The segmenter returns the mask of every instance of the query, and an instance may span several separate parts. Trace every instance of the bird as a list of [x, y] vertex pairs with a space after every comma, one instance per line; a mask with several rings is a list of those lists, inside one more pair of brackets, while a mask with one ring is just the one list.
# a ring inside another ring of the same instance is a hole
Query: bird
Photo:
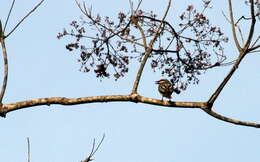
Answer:
[[167, 79], [161, 79], [157, 81], [154, 82], [157, 84], [158, 84], [158, 90], [162, 96], [162, 101], [163, 99], [163, 97], [165, 97], [169, 99], [169, 100], [173, 97], [171, 96], [174, 90], [173, 84]]

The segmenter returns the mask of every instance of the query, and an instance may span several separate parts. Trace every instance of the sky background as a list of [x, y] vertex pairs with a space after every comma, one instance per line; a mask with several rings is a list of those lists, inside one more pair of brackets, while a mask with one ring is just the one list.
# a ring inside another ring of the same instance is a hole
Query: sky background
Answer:
[[[106, 137], [100, 149], [94, 157], [96, 162], [205, 162], [233, 161], [240, 162], [248, 161], [253, 162], [260, 161], [260, 129], [234, 125], [216, 119], [208, 115], [199, 109], [185, 109], [161, 107], [139, 103], [98, 103], [70, 106], [53, 105], [49, 106], [40, 106], [8, 113], [6, 118], [0, 118], [0, 161], [7, 162], [26, 162], [27, 156], [27, 143], [26, 138], [30, 137], [32, 162], [77, 162], [84, 159], [91, 152], [93, 138], [100, 140], [105, 132]], [[60, 40], [56, 38], [57, 33], [68, 27], [71, 20], [78, 20], [82, 14], [77, 7], [74, 0], [52, 1], [46, 0], [42, 6], [19, 27], [6, 41], [9, 60], [9, 78], [4, 103], [10, 103], [42, 97], [80, 97], [116, 94], [130, 94], [137, 68], [131, 68], [129, 74], [124, 78], [117, 81], [105, 79], [101, 81], [90, 73], [83, 73], [79, 71], [80, 65], [77, 61], [77, 52], [68, 52], [65, 48], [66, 40]], [[235, 74], [226, 86], [214, 105], [214, 110], [219, 113], [235, 119], [260, 123], [259, 94], [260, 70], [260, 55], [256, 53], [246, 57]], [[191, 85], [185, 92], [174, 96], [174, 101], [206, 101], [214, 91], [231, 67], [227, 66], [209, 70], [206, 74], [201, 76], [199, 85]], [[90, 0], [86, 3], [92, 7], [94, 12], [109, 16], [116, 16], [119, 11], [129, 10], [128, 0], [112, 0], [108, 1], [96, 0]], [[162, 77], [159, 72], [153, 73], [148, 64], [140, 82], [139, 93], [144, 96], [161, 99], [154, 81]], [[207, 12], [212, 19], [212, 23], [221, 26], [226, 35], [230, 36], [230, 27], [221, 12], [227, 13], [227, 0], [214, 1], [212, 9]], [[8, 31], [37, 3], [32, 0], [17, 0], [6, 31]], [[152, 0], [143, 0], [141, 8], [149, 11], [152, 10], [161, 15], [167, 5], [167, 0], [156, 1]], [[187, 0], [178, 2], [173, 0], [171, 11], [167, 20], [174, 20], [175, 16], [183, 10], [192, 2]], [[1, 0], [0, 9], [0, 17], [2, 22], [6, 19], [12, 0]], [[225, 49], [228, 60], [234, 59], [238, 55], [231, 37]], [[248, 8], [241, 5], [244, 1], [234, 5], [234, 12], [237, 17], [241, 12], [249, 16]], [[256, 34], [260, 34], [259, 21], [256, 26]], [[201, 1], [192, 1], [199, 6]], [[2, 79], [3, 67], [1, 69], [1, 81]], [[3, 64], [1, 60], [1, 68]]]

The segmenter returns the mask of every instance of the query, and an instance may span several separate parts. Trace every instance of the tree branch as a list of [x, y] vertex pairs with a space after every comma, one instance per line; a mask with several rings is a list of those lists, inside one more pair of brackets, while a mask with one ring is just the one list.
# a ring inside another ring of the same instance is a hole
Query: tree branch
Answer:
[[[238, 19], [239, 20], [235, 23], [235, 27], [237, 27], [240, 34], [241, 40], [242, 40], [242, 44], [244, 44], [244, 39], [242, 31], [239, 25], [239, 21], [243, 19], [244, 18], [245, 18], [243, 15], [242, 17]], [[228, 23], [230, 23], [232, 26], [232, 24], [223, 11], [222, 12], [223, 17], [224, 16]]]
[[244, 49], [247, 50], [250, 45], [251, 42], [253, 37], [254, 31], [256, 20], [254, 10], [254, 2], [255, 1], [251, 0], [250, 1], [251, 6], [250, 4], [251, 14], [251, 24], [249, 33], [248, 38], [245, 45], [244, 44]]
[[252, 43], [251, 47], [253, 48], [260, 39], [260, 35], [259, 35], [254, 42], [255, 43]]
[[4, 62], [4, 76], [1, 90], [0, 95], [0, 110], [1, 108], [2, 102], [5, 92], [7, 86], [8, 76], [8, 63], [7, 52], [5, 44], [5, 38], [4, 34], [2, 30], [2, 24], [0, 23], [1, 28], [0, 31], [0, 42], [2, 49], [3, 56]]
[[132, 94], [133, 94], [137, 93], [137, 89], [141, 78], [144, 67], [152, 51], [153, 46], [161, 31], [161, 28], [165, 19], [167, 15], [171, 4], [171, 0], [169, 0], [168, 3], [168, 5], [164, 14], [163, 18], [161, 20], [160, 24], [156, 30], [155, 29], [155, 34], [153, 38], [150, 42], [148, 48], [145, 49], [145, 54], [143, 59], [141, 63], [135, 79], [134, 84], [132, 90]]
[[229, 2], [229, 12], [231, 24], [233, 37], [235, 42], [235, 44], [238, 50], [241, 51], [241, 47], [239, 43], [237, 38], [235, 26], [233, 13], [232, 6], [232, 1], [231, 3], [232, 0], [227, 1]]
[[53, 104], [64, 105], [75, 105], [91, 103], [115, 102], [132, 102], [137, 103], [139, 102], [153, 105], [162, 106], [172, 107], [191, 108], [198, 108], [205, 107], [206, 103], [202, 102], [172, 102], [159, 100], [141, 96], [136, 94], [132, 94], [130, 95], [117, 95], [97, 96], [87, 97], [75, 98], [55, 97], [45, 98], [41, 98], [23, 101], [10, 104], [4, 104], [2, 105], [2, 109], [0, 109], [0, 113], [3, 116], [8, 113], [14, 111], [21, 109], [28, 108], [36, 106], [45, 105], [49, 106]]
[[253, 52], [251, 51], [255, 52], [253, 51], [257, 49], [260, 48], [260, 44], [258, 45], [257, 45], [253, 47], [248, 49], [249, 52]]
[[233, 16], [232, 5], [231, 0], [229, 0], [229, 8], [231, 23], [234, 40], [237, 47], [240, 53], [238, 58], [230, 71], [213, 94], [212, 95], [208, 101], [209, 110], [210, 109], [211, 109], [213, 105], [213, 104], [221, 92], [224, 87], [238, 67], [245, 55], [249, 52], [250, 48], [248, 49], [249, 46], [252, 39], [253, 34], [254, 30], [255, 22], [254, 11], [254, 7], [253, 0], [250, 0], [251, 6], [251, 15], [252, 19], [250, 31], [247, 41], [242, 50], [238, 42], [235, 30], [234, 18]]
[[14, 5], [15, 1], [16, 0], [13, 0], [13, 1], [10, 8], [7, 18], [5, 22], [4, 28], [3, 32], [5, 32], [9, 19]]
[[28, 161], [26, 162], [31, 162], [31, 153], [30, 149], [31, 151], [30, 146], [30, 140], [28, 136], [27, 139], [27, 154], [28, 158], [27, 156]]
[[260, 124], [254, 123], [243, 121], [232, 119], [221, 115], [215, 112], [208, 109], [201, 109], [205, 112], [211, 116], [217, 119], [227, 122], [232, 123], [237, 125], [246, 126], [258, 128], [260, 128]]
[[211, 109], [215, 101], [225, 86], [226, 84], [232, 76], [237, 69], [243, 58], [244, 58], [245, 54], [241, 53], [235, 63], [232, 67], [230, 71], [224, 79], [216, 90], [212, 95], [208, 101], [209, 107]]
[[248, 126], [253, 127], [260, 128], [260, 124], [241, 121], [229, 118], [216, 113], [215, 112], [210, 110], [207, 106], [208, 102], [182, 102], [164, 101], [156, 99], [146, 97], [135, 94], [131, 94], [129, 95], [119, 95], [99, 96], [87, 97], [75, 98], [55, 97], [47, 98], [43, 98], [28, 100], [10, 104], [3, 104], [2, 109], [0, 109], [0, 114], [3, 116], [10, 112], [26, 108], [31, 108], [35, 106], [46, 105], [50, 106], [51, 104], [66, 105], [77, 105], [91, 103], [115, 102], [128, 102], [141, 103], [167, 107], [174, 108], [192, 108], [190, 109], [199, 108], [201, 109], [213, 117], [224, 121], [239, 125]]
[[45, 0], [41, 0], [31, 11], [20, 20], [17, 24], [6, 36], [7, 37], [8, 37], [18, 28], [21, 23], [35, 11], [44, 1]]
[[138, 22], [136, 23], [138, 30], [139, 28], [139, 32], [140, 31], [143, 42], [144, 48], [145, 50], [147, 48], [147, 44], [146, 37], [142, 28], [139, 24]]
[[88, 157], [87, 157], [82, 161], [80, 162], [89, 162], [94, 160], [93, 157], [100, 147], [103, 141], [104, 141], [105, 135], [104, 133], [103, 136], [101, 140], [97, 146], [96, 148], [96, 142], [95, 137], [93, 141], [92, 149]]

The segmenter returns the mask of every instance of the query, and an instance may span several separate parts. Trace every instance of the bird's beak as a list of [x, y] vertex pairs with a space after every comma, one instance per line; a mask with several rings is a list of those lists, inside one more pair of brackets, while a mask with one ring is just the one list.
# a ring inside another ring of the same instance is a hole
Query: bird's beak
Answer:
[[159, 81], [155, 81], [155, 84], [159, 84]]

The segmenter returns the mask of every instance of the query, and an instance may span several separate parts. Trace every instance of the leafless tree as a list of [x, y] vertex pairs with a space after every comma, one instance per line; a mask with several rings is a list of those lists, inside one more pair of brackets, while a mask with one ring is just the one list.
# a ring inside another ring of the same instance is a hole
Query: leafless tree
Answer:
[[[166, 20], [172, 1], [169, 0], [164, 13], [160, 18], [153, 12], [147, 12], [141, 9], [141, 0], [139, 2], [135, 8], [130, 0], [131, 12], [128, 13], [119, 12], [115, 22], [108, 17], [102, 17], [98, 14], [93, 14], [91, 9], [88, 9], [85, 3], [75, 2], [85, 17], [79, 21], [72, 21], [70, 25], [72, 30], [65, 30], [58, 34], [58, 39], [69, 35], [76, 40], [65, 47], [70, 51], [75, 50], [79, 50], [79, 60], [82, 72], [93, 72], [97, 78], [104, 78], [106, 77], [118, 79], [125, 76], [128, 71], [129, 61], [136, 61], [139, 65], [135, 80], [132, 85], [131, 93], [127, 95], [115, 95], [84, 97], [76, 98], [54, 97], [50, 97], [27, 100], [19, 102], [7, 103], [2, 103], [8, 81], [8, 56], [5, 41], [17, 28], [22, 22], [42, 4], [43, 0], [32, 10], [8, 33], [6, 33], [6, 28], [13, 6], [11, 8], [7, 19], [4, 24], [0, 23], [0, 39], [4, 61], [4, 77], [0, 97], [0, 113], [3, 118], [7, 113], [25, 108], [31, 108], [35, 106], [56, 104], [65, 105], [74, 105], [101, 102], [131, 102], [155, 105], [164, 107], [177, 108], [199, 108], [211, 116], [218, 119], [235, 124], [259, 128], [260, 124], [242, 121], [229, 118], [217, 113], [213, 109], [214, 103], [227, 83], [236, 71], [244, 57], [250, 54], [260, 52], [259, 36], [255, 31], [256, 22], [259, 21], [260, 2], [257, 0], [249, 0], [245, 2], [250, 8], [249, 13], [250, 17], [242, 16], [236, 21], [233, 14], [232, 0], [228, 0], [229, 8], [228, 10], [229, 16], [225, 16], [230, 25], [233, 35], [233, 39], [239, 55], [233, 62], [226, 62], [226, 57], [223, 46], [224, 43], [230, 43], [220, 28], [211, 24], [205, 12], [210, 6], [210, 1], [204, 0], [202, 11], [198, 11], [191, 5], [179, 16], [181, 24], [175, 24]], [[223, 80], [211, 96], [207, 101], [190, 102], [164, 101], [143, 96], [138, 93], [139, 83], [142, 76], [145, 64], [150, 64], [151, 68], [169, 77], [174, 86], [175, 90], [180, 92], [186, 90], [189, 84], [198, 84], [198, 76], [202, 74], [209, 69], [230, 64], [231, 69]], [[250, 23], [249, 31], [243, 31], [239, 28], [242, 23]], [[84, 44], [80, 42], [85, 39], [90, 40], [91, 44]], [[248, 32], [248, 36], [244, 35]]]

